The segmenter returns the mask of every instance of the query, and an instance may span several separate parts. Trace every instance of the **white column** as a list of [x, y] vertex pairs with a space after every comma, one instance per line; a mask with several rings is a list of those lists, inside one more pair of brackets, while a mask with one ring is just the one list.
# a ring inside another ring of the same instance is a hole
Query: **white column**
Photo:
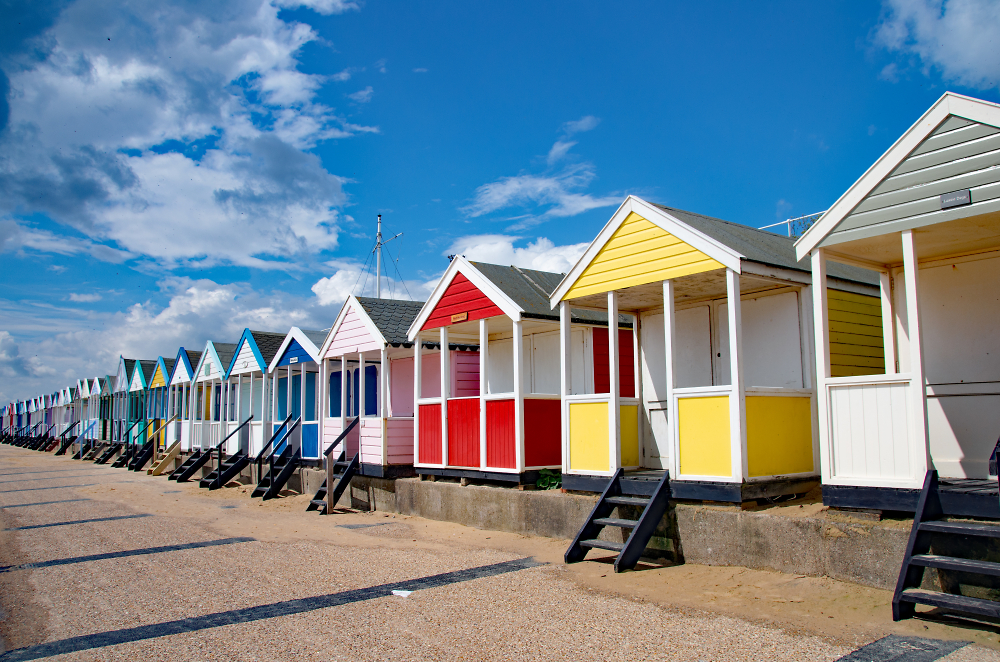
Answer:
[[519, 473], [524, 471], [525, 464], [524, 439], [524, 406], [523, 333], [523, 323], [519, 320], [512, 320], [513, 334], [512, 348], [513, 346], [513, 373], [515, 404], [514, 416], [515, 420], [515, 441], [516, 469]]
[[880, 273], [880, 292], [883, 334], [885, 370], [886, 374], [897, 374], [895, 331], [895, 313], [893, 303], [891, 287], [891, 275], [888, 271]]
[[413, 345], [414, 357], [414, 363], [413, 372], [414, 378], [413, 399], [413, 415], [414, 463], [419, 463], [419, 446], [420, 442], [419, 435], [419, 400], [421, 396], [422, 352], [422, 340], [418, 332]]
[[[348, 414], [347, 409], [347, 404], [348, 400], [347, 396], [350, 383], [347, 370], [347, 358], [346, 353], [341, 356], [341, 379], [342, 383], [341, 394], [341, 433], [346, 430]], [[346, 451], [346, 438], [344, 441], [344, 447]]]
[[450, 360], [448, 327], [442, 326], [439, 333], [439, 339], [441, 352], [440, 356], [441, 404], [441, 416], [442, 464], [448, 466], [448, 399], [450, 395]]
[[620, 413], [620, 383], [619, 373], [620, 357], [618, 337], [618, 296], [616, 291], [607, 292], [608, 312], [609, 370], [609, 413], [608, 417], [609, 425], [609, 470], [614, 474], [621, 466], [621, 436]]
[[479, 422], [480, 438], [480, 467], [484, 470], [487, 466], [487, 437], [486, 396], [488, 392], [488, 319], [479, 319], [480, 373], [479, 393], [480, 397], [480, 418]]
[[815, 249], [811, 254], [814, 333], [814, 346], [816, 366], [815, 373], [815, 398], [817, 413], [821, 479], [825, 484], [832, 476], [832, 446], [837, 440], [830, 438], [828, 419], [828, 404], [826, 380], [830, 378], [829, 318], [826, 257], [823, 249]]
[[921, 318], [919, 307], [919, 283], [918, 264], [914, 238], [911, 230], [905, 230], [902, 235], [907, 322], [907, 330], [910, 358], [911, 388], [912, 392], [914, 480], [920, 481], [928, 469], [933, 466], [929, 451], [927, 423], [925, 375], [924, 368], [922, 341]]
[[[366, 401], [365, 357], [363, 352], [359, 352], [358, 356], [360, 368], [359, 369], [359, 383], [358, 406], [358, 413], [359, 417], [364, 417], [366, 410]], [[363, 424], [359, 423], [359, 428]]]
[[570, 471], [570, 453], [569, 404], [566, 398], [572, 394], [572, 350], [571, 346], [572, 330], [571, 309], [568, 301], [560, 301], [560, 394], [561, 398], [560, 407], [561, 425], [562, 469], [564, 473]]
[[388, 424], [387, 420], [389, 416], [389, 382], [388, 378], [389, 370], [389, 363], [387, 346], [383, 345], [380, 351], [380, 362], [378, 378], [377, 398], [379, 415], [381, 420], [380, 431], [381, 429], [381, 461], [383, 466], [388, 465]]
[[740, 483], [747, 474], [745, 398], [745, 390], [742, 354], [741, 310], [740, 287], [740, 275], [728, 268], [726, 272], [727, 292], [727, 308], [728, 314], [731, 381], [730, 404], [730, 421], [733, 479]]
[[676, 386], [674, 352], [675, 324], [675, 303], [674, 288], [672, 280], [664, 280], [663, 285], [664, 316], [665, 387], [668, 433], [668, 445], [672, 456], [664, 460], [661, 456], [661, 466], [665, 469], [669, 469], [674, 476], [679, 475], [679, 444], [674, 433], [677, 428], [677, 409], [673, 394]]

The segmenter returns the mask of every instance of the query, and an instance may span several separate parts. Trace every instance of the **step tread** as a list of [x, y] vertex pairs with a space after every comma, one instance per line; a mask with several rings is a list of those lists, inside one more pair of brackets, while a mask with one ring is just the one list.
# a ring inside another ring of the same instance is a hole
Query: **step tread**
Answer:
[[325, 499], [314, 499], [309, 502], [313, 504], [314, 505], [319, 506], [323, 506], [327, 505], [327, 503]]
[[618, 518], [595, 518], [592, 523], [604, 526], [613, 526], [625, 528], [633, 528], [638, 524], [638, 520], [634, 520]]
[[624, 547], [624, 543], [613, 542], [597, 539], [589, 539], [579, 541], [580, 546], [590, 548], [597, 548], [620, 552]]
[[930, 521], [921, 523], [920, 530], [935, 533], [945, 533], [955, 535], [969, 535], [987, 537], [1000, 538], [1000, 526], [996, 525], [970, 522], [946, 521]]
[[639, 506], [643, 507], [649, 504], [650, 499], [645, 497], [625, 496], [613, 496], [604, 498], [604, 502], [616, 505], [624, 505]]
[[938, 607], [993, 617], [1000, 617], [1000, 602], [966, 596], [916, 589], [905, 589], [900, 596], [901, 601]]
[[910, 559], [912, 563], [920, 566], [950, 570], [970, 572], [995, 576], [1000, 576], [1000, 563], [931, 554], [915, 555]]

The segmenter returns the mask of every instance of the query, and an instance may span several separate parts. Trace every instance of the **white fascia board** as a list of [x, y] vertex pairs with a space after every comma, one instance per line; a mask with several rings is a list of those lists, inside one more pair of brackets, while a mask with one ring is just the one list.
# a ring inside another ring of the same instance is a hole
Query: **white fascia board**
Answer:
[[295, 340], [294, 332], [298, 330], [298, 327], [293, 326], [286, 335], [283, 340], [271, 362], [267, 367], [267, 373], [272, 374], [277, 367], [277, 363], [279, 362], [281, 357], [294, 338]]
[[321, 356], [325, 357], [330, 345], [352, 306], [352, 299], [356, 304], [356, 299], [352, 293], [345, 301], [340, 310], [335, 321], [327, 335], [320, 349]]
[[952, 114], [971, 121], [1000, 127], [1000, 105], [947, 92], [930, 107], [816, 222], [795, 243], [797, 261], [804, 259], [876, 188], [927, 138]]
[[559, 303], [631, 213], [635, 213], [737, 273], [741, 273], [741, 261], [742, 255], [729, 247], [687, 225], [667, 212], [633, 195], [629, 195], [550, 296], [550, 306], [554, 310]]
[[299, 327], [293, 326], [286, 335], [281, 345], [267, 368], [268, 374], [272, 374], [277, 369], [279, 361], [293, 340], [297, 341], [313, 359], [314, 362], [320, 363], [320, 350], [305, 334]]
[[523, 310], [479, 271], [465, 258], [461, 256], [456, 256], [435, 287], [431, 295], [424, 304], [407, 333], [408, 338], [412, 343], [458, 272], [462, 274], [509, 317], [514, 320], [520, 320]]
[[351, 295], [351, 305], [372, 337], [380, 341], [383, 346], [388, 345], [387, 341], [377, 326], [354, 295]]

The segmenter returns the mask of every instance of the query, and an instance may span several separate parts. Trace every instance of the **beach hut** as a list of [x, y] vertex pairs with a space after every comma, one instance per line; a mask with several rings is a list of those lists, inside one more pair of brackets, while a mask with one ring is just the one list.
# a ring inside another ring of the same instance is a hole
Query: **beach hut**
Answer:
[[113, 400], [112, 407], [112, 440], [117, 443], [127, 443], [126, 433], [131, 434], [130, 427], [134, 419], [130, 419], [129, 413], [129, 385], [136, 362], [134, 359], [127, 359], [120, 356], [118, 366], [114, 380], [112, 395]]
[[224, 435], [222, 429], [222, 386], [227, 369], [231, 362], [236, 350], [236, 344], [207, 341], [194, 372], [194, 382], [190, 389], [190, 401], [189, 406], [191, 414], [190, 424], [192, 448], [197, 449], [210, 450], [220, 443]]
[[193, 378], [202, 355], [202, 351], [187, 350], [182, 346], [174, 360], [174, 365], [168, 383], [168, 417], [177, 419], [167, 427], [165, 446], [169, 447], [178, 440], [182, 443], [180, 447], [181, 452], [189, 452], [192, 448], [190, 419], [192, 398], [191, 393]]
[[149, 425], [147, 434], [152, 438], [155, 434], [157, 450], [165, 448], [167, 435], [166, 425], [171, 416], [169, 412], [169, 385], [175, 364], [175, 358], [165, 358], [161, 355], [157, 360], [146, 392], [145, 415]]
[[147, 402], [149, 385], [157, 364], [157, 360], [137, 360], [133, 369], [128, 388], [128, 396], [130, 421], [139, 421], [131, 434], [131, 438], [136, 445], [146, 443], [148, 435], [152, 434], [154, 429], [151, 425], [152, 421], [147, 418]]
[[[406, 333], [423, 306], [423, 302], [352, 296], [346, 301], [320, 349], [323, 359], [320, 379], [323, 391], [323, 451], [330, 447], [353, 420], [360, 415], [360, 423], [349, 434], [342, 449], [334, 449], [335, 456], [344, 450], [349, 459], [360, 453], [358, 474], [378, 477], [395, 477], [413, 475], [414, 445], [414, 354]], [[457, 366], [466, 361], [453, 355], [450, 364]], [[438, 359], [428, 354], [421, 359], [427, 364]], [[429, 367], [422, 374], [432, 375]]]
[[[667, 470], [673, 498], [736, 502], [805, 492], [816, 483], [819, 470], [814, 432], [810, 276], [808, 265], [796, 262], [791, 238], [706, 216], [653, 204], [629, 195], [552, 294], [549, 305], [560, 310], [560, 379], [564, 489], [601, 491], [620, 470], [645, 470], [632, 478], [658, 480]], [[576, 307], [604, 310], [612, 319], [626, 313], [634, 323], [626, 332], [593, 334], [592, 369], [581, 365], [573, 354], [571, 310]], [[851, 266], [841, 266], [827, 284], [848, 300], [878, 304], [877, 274]], [[579, 380], [579, 370], [593, 371], [594, 380]], [[881, 353], [863, 345], [858, 352]]]
[[268, 366], [272, 386], [271, 425], [267, 431], [269, 436], [276, 432], [288, 415], [294, 420], [301, 417], [301, 459], [306, 462], [321, 460], [320, 436], [320, 422], [322, 410], [322, 384], [319, 375], [320, 349], [327, 335], [326, 331], [303, 330], [297, 327], [291, 327]]
[[882, 320], [876, 337], [885, 359], [856, 374], [838, 374], [835, 368], [842, 355], [841, 330], [833, 301], [828, 306], [824, 287], [814, 293], [819, 432], [824, 504], [845, 508], [913, 511], [928, 470], [936, 470], [941, 483], [944, 514], [999, 518], [996, 478], [989, 479], [989, 461], [1000, 432], [1000, 338], [996, 330], [1000, 306], [1000, 105], [947, 92], [880, 157], [796, 243], [797, 256], [811, 261], [814, 282], [828, 281], [834, 268], [842, 264], [861, 265], [880, 274]]
[[242, 450], [253, 456], [258, 455], [271, 435], [270, 380], [267, 369], [285, 338], [285, 334], [257, 331], [245, 329], [238, 343], [234, 354], [227, 368], [223, 383], [223, 420], [227, 434], [233, 432], [252, 415], [248, 436], [234, 435], [227, 444], [227, 455]]
[[[536, 482], [539, 470], [561, 468], [559, 373], [559, 318], [549, 304], [549, 297], [563, 275], [471, 261], [455, 257], [408, 331], [408, 340], [414, 344], [415, 466], [418, 473], [514, 482], [521, 484]], [[594, 325], [607, 325], [606, 315], [587, 316]], [[579, 356], [584, 354], [582, 334], [577, 336]]]
[[112, 441], [112, 423], [114, 375], [105, 375], [100, 381], [99, 430], [99, 439], [103, 441]]

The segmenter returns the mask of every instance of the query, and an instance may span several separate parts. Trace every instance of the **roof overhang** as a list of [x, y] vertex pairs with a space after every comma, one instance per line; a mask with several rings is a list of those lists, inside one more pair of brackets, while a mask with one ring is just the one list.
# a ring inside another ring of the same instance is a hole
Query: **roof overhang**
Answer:
[[253, 336], [251, 329], [246, 328], [243, 333], [240, 340], [237, 344], [232, 358], [229, 365], [226, 369], [224, 374], [223, 379], [228, 379], [235, 369], [240, 353], [244, 343], [248, 343], [257, 363], [257, 365], [262, 371], [268, 368]]
[[[1000, 128], [1000, 105], [957, 94], [947, 92], [886, 151], [799, 239], [795, 245], [797, 259], [802, 260], [823, 243], [851, 213], [859, 207], [877, 187], [881, 184], [929, 137], [952, 115], [973, 122]], [[950, 221], [977, 213], [971, 206], [948, 213], [926, 215], [908, 224], [917, 227]], [[866, 230], [864, 234], [869, 237], [910, 228], [895, 225], [890, 229], [879, 232], [877, 226]], [[980, 212], [1000, 212], [1000, 203], [992, 201], [989, 205], [980, 208]], [[846, 240], [841, 246], [841, 250], [849, 250]]]
[[350, 311], [355, 310], [368, 331], [373, 337], [381, 342], [383, 346], [387, 344], [387, 341], [358, 300], [355, 295], [351, 294], [346, 300], [319, 350], [319, 356], [325, 357], [336, 336]]
[[267, 370], [269, 374], [273, 373], [277, 368], [283, 355], [294, 339], [310, 356], [316, 364], [320, 362], [320, 350], [299, 327], [293, 326], [286, 335]]
[[520, 320], [524, 311], [491, 281], [487, 278], [465, 258], [461, 256], [456, 256], [444, 273], [407, 332], [408, 338], [411, 342], [415, 340], [420, 330], [425, 324], [456, 275], [460, 273], [465, 277], [509, 317], [514, 320]]
[[576, 282], [630, 214], [635, 213], [735, 272], [740, 273], [742, 255], [729, 247], [689, 226], [666, 211], [635, 196], [629, 195], [556, 288], [550, 298], [551, 307], [556, 308]]

